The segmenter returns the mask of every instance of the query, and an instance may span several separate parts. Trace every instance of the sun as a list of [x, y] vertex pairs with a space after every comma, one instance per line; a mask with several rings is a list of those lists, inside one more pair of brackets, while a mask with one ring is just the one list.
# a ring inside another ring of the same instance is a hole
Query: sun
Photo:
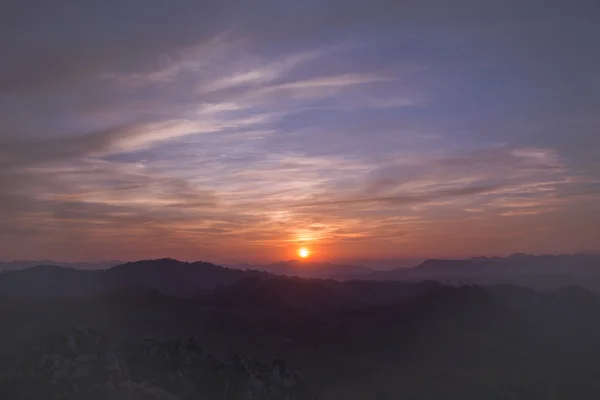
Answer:
[[300, 248], [298, 251], [298, 253], [299, 257], [305, 259], [303, 258], [308, 258], [310, 255], [310, 251], [306, 248]]

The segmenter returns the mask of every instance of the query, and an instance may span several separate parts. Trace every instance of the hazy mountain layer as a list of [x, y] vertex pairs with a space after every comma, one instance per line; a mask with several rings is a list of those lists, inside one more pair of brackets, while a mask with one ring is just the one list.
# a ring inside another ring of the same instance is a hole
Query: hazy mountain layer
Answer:
[[482, 257], [460, 260], [439, 260], [433, 259], [427, 260], [413, 268], [400, 268], [388, 271], [378, 271], [361, 277], [361, 279], [380, 280], [415, 281], [433, 279], [449, 284], [513, 284], [543, 289], [549, 289], [570, 286], [579, 286], [594, 290], [600, 290], [600, 255], [583, 255], [585, 254], [535, 256], [520, 254], [516, 254], [509, 257]]
[[600, 296], [581, 289], [565, 289], [547, 292], [504, 286], [486, 288], [475, 286], [451, 287], [431, 282], [416, 284], [393, 282], [342, 282], [288, 278], [256, 279], [252, 278], [191, 298], [176, 298], [142, 290], [124, 289], [91, 296], [43, 298], [5, 298], [0, 301], [0, 325], [11, 328], [0, 331], [1, 363], [5, 374], [10, 374], [41, 335], [63, 332], [72, 327], [87, 325], [107, 333], [108, 337], [135, 342], [150, 338], [160, 342], [180, 343], [193, 336], [203, 350], [225, 361], [234, 352], [270, 365], [272, 359], [283, 359], [297, 370], [310, 390], [325, 400], [392, 399], [549, 399], [597, 399], [600, 395], [600, 384], [597, 379], [600, 342]]
[[315, 262], [303, 260], [291, 260], [289, 261], [263, 265], [251, 265], [245, 264], [236, 267], [244, 269], [264, 271], [274, 274], [288, 276], [294, 276], [308, 278], [312, 278], [349, 279], [355, 279], [375, 271], [367, 267], [356, 265], [337, 264], [324, 262]]

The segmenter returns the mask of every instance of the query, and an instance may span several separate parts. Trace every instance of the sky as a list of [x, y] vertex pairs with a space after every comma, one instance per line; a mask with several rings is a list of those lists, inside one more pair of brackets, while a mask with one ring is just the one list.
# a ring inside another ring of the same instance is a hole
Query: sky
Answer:
[[600, 53], [598, 49], [600, 5], [597, 1], [515, 0], [309, 0], [305, 1], [179, 0], [5, 0], [0, 18], [0, 259], [127, 260], [168, 256], [188, 260], [265, 262], [293, 258], [299, 247], [310, 247], [316, 260], [380, 259], [600, 251]]

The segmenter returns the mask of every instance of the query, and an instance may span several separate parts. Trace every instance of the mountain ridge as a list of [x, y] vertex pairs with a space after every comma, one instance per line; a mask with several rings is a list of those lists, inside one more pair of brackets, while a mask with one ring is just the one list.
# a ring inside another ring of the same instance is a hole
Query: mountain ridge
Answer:
[[[194, 368], [188, 369], [186, 347], [190, 337], [195, 337], [197, 345], [220, 360], [233, 360], [238, 353], [241, 360], [255, 360], [263, 366], [271, 366], [274, 359], [286, 360], [315, 394], [326, 400], [396, 399], [400, 397], [419, 399], [461, 398], [466, 399], [533, 399], [562, 398], [595, 399], [600, 392], [600, 384], [596, 378], [600, 330], [600, 295], [578, 288], [563, 289], [546, 292], [504, 285], [489, 287], [470, 285], [455, 287], [432, 282], [416, 283], [317, 280], [281, 277], [272, 277], [262, 280], [253, 278], [191, 298], [175, 298], [152, 292], [121, 290], [90, 296], [59, 298], [8, 299], [1, 302], [0, 325], [13, 328], [1, 331], [0, 351], [8, 356], [0, 360], [8, 374], [16, 370], [14, 354], [22, 354], [41, 336], [51, 340], [51, 348], [32, 358], [34, 367], [41, 360], [56, 360], [59, 368], [32, 367], [33, 379], [19, 382], [23, 392], [48, 383], [44, 377], [59, 372], [59, 376], [71, 377], [80, 389], [67, 386], [49, 388], [70, 400], [74, 390], [87, 390], [90, 386], [77, 380], [90, 363], [100, 360], [100, 376], [113, 373], [110, 353], [92, 344], [83, 346], [81, 359], [59, 350], [71, 341], [60, 337], [72, 326], [90, 326], [118, 340], [136, 344], [126, 355], [139, 354], [138, 362], [116, 363], [136, 366], [125, 369], [129, 376], [117, 374], [110, 389], [100, 384], [98, 389], [112, 399], [123, 391], [166, 393], [184, 399], [190, 381], [199, 382], [204, 389], [212, 379], [211, 371], [228, 371], [233, 362], [211, 364], [205, 373]], [[182, 365], [183, 380], [170, 366], [169, 360]], [[250, 368], [259, 375], [263, 368]], [[386, 291], [391, 297], [376, 297]], [[247, 376], [242, 370], [242, 387]]]
[[341, 264], [304, 260], [289, 260], [269, 264], [259, 265], [252, 265], [246, 264], [231, 267], [263, 271], [278, 275], [291, 276], [295, 276], [305, 278], [351, 279], [356, 278], [376, 271], [363, 265]]
[[481, 284], [486, 285], [507, 283], [543, 289], [547, 289], [568, 286], [579, 286], [596, 291], [600, 290], [600, 255], [591, 254], [535, 255], [519, 254], [514, 254], [507, 257], [477, 257], [466, 259], [429, 259], [412, 268], [402, 268], [386, 271], [377, 271], [362, 278], [369, 280], [381, 280], [414, 281], [430, 279], [437, 280], [449, 284]]
[[51, 265], [47, 266], [42, 265], [15, 271], [5, 271], [0, 274], [0, 294], [9, 295], [42, 296], [54, 296], [77, 295], [100, 292], [126, 286], [143, 287], [150, 289], [155, 289], [164, 294], [179, 297], [190, 297], [219, 286], [230, 284], [238, 280], [253, 276], [268, 276], [266, 272], [236, 270], [205, 262], [188, 263], [169, 258], [153, 260], [144, 260], [122, 264], [107, 269], [97, 270], [82, 270]]
[[64, 262], [46, 259], [44, 260], [24, 260], [0, 261], [0, 272], [5, 271], [20, 270], [34, 267], [39, 265], [58, 266], [68, 267], [70, 268], [87, 270], [106, 269], [124, 263], [124, 261], [112, 260], [93, 262]]

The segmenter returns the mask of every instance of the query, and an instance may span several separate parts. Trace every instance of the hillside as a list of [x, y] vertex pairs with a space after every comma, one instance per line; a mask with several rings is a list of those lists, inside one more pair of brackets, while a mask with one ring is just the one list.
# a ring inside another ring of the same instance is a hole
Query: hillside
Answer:
[[197, 295], [203, 291], [229, 284], [253, 276], [267, 276], [265, 272], [235, 270], [204, 262], [187, 263], [171, 259], [159, 259], [126, 263], [102, 270], [82, 270], [57, 266], [49, 266], [43, 265], [16, 271], [6, 271], [0, 274], [0, 295], [43, 296], [73, 296], [97, 293], [118, 288], [128, 287], [152, 289], [164, 294], [177, 297], [187, 297]]
[[17, 299], [1, 299], [0, 325], [12, 327], [0, 333], [0, 352], [5, 355], [0, 367], [9, 375], [41, 336], [60, 333], [79, 326], [89, 326], [118, 341], [137, 343], [150, 337], [159, 342], [182, 342], [193, 336], [201, 348], [222, 360], [236, 353], [267, 365], [274, 359], [285, 359], [315, 395], [327, 400], [382, 399], [445, 399], [449, 398], [484, 399], [592, 399], [600, 396], [600, 386], [595, 379], [600, 346], [600, 296], [578, 288], [542, 292], [509, 286], [484, 287], [474, 286], [452, 287], [430, 282], [415, 284], [396, 282], [343, 282], [286, 278], [244, 280], [191, 298], [175, 298], [156, 292], [127, 288], [89, 296]]
[[481, 257], [459, 260], [430, 259], [412, 268], [399, 268], [388, 271], [379, 271], [364, 276], [361, 278], [372, 280], [418, 281], [431, 279], [450, 284], [479, 284], [483, 285], [506, 284], [512, 284], [542, 289], [553, 289], [568, 286], [579, 286], [592, 290], [600, 290], [600, 255], [587, 255], [583, 254], [535, 256], [522, 254], [516, 254], [508, 257]]
[[356, 279], [367, 274], [375, 272], [370, 268], [358, 265], [337, 264], [325, 262], [316, 262], [304, 260], [291, 260], [287, 261], [263, 265], [249, 265], [245, 264], [236, 267], [239, 268], [263, 271], [278, 275], [308, 278], [320, 278], [346, 280], [347, 279]]
[[316, 400], [297, 373], [289, 368], [284, 361], [280, 360], [265, 364], [237, 355], [222, 359], [204, 351], [197, 340], [158, 342], [150, 340], [135, 344], [127, 343], [114, 345], [102, 334], [87, 327], [83, 327], [60, 334], [52, 334], [41, 337], [18, 373], [0, 382], [0, 394], [5, 400], [26, 398], [31, 399], [53, 398], [68, 399], [94, 399], [98, 400], [131, 399], [179, 400], [203, 398], [230, 400]]

